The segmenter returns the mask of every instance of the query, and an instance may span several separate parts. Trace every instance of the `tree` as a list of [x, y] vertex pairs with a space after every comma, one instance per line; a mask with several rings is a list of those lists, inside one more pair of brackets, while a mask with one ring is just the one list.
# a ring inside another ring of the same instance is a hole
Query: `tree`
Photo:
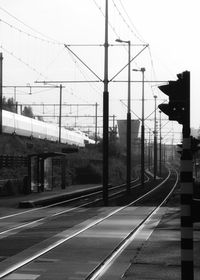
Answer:
[[39, 116], [37, 117], [39, 121], [43, 121], [44, 123], [44, 120], [42, 116]]
[[25, 117], [35, 118], [31, 107], [29, 106], [25, 106], [23, 112], [22, 110], [22, 115], [27, 116]]
[[3, 97], [2, 100], [2, 109], [7, 111], [14, 112], [15, 114], [16, 110], [16, 103], [15, 103], [13, 98], [10, 98], [6, 99], [6, 97]]

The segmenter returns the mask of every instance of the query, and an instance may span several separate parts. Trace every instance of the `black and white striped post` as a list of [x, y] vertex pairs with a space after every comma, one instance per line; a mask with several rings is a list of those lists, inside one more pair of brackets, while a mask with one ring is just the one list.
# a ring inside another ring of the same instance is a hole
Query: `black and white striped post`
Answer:
[[157, 87], [165, 94], [169, 96], [169, 104], [163, 104], [163, 103], [158, 106], [160, 110], [164, 113], [169, 116], [169, 120], [177, 121], [183, 125], [183, 147], [181, 159], [181, 169], [180, 173], [181, 191], [181, 280], [194, 280], [193, 255], [193, 217], [192, 213], [193, 197], [193, 176], [192, 153], [192, 149], [190, 131], [190, 71], [186, 71], [179, 74], [177, 74], [178, 80], [174, 81], [169, 81], [168, 84]]
[[192, 140], [190, 134], [190, 73], [186, 72], [186, 78], [185, 82], [186, 92], [188, 92], [188, 98], [187, 109], [185, 113], [185, 120], [183, 124], [183, 147], [181, 159], [180, 181], [181, 183], [181, 280], [194, 280], [193, 255], [193, 218], [192, 214], [193, 192], [193, 175], [192, 152]]
[[181, 170], [180, 174], [181, 186], [181, 270], [182, 280], [189, 280], [187, 279], [194, 280], [193, 269], [193, 225], [192, 212], [193, 190], [193, 177], [192, 164], [191, 141], [191, 137], [183, 137], [183, 148], [181, 160]]

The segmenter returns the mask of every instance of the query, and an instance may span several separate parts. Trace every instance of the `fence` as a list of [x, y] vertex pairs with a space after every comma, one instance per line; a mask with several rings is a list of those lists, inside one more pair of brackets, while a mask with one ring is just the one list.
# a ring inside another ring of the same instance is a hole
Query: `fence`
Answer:
[[28, 162], [27, 157], [25, 156], [18, 156], [4, 155], [0, 155], [0, 168], [7, 167], [5, 168], [10, 168], [24, 166], [26, 167]]

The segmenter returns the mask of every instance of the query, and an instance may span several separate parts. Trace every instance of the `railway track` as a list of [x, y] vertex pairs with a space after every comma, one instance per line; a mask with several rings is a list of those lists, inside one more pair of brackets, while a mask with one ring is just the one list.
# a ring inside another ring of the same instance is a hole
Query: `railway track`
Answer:
[[[26, 270], [26, 266], [33, 266], [37, 263], [41, 263], [41, 259], [48, 254], [61, 254], [56, 252], [69, 245], [68, 251], [71, 247], [70, 244], [82, 238], [80, 236], [90, 236], [91, 232], [97, 231], [101, 232], [107, 223], [112, 225], [114, 220], [119, 216], [137, 216], [141, 209], [138, 205], [145, 201], [154, 194], [157, 193], [159, 205], [146, 207], [145, 213], [140, 214], [141, 218], [132, 224], [129, 224], [122, 234], [120, 227], [112, 229], [120, 234], [120, 238], [114, 236], [114, 241], [113, 248], [106, 249], [103, 257], [91, 270], [90, 265], [84, 279], [93, 279], [102, 272], [105, 268], [122, 250], [132, 240], [134, 236], [140, 229], [161, 207], [175, 187], [177, 183], [177, 174], [170, 171], [166, 179], [153, 188], [127, 205], [120, 207], [103, 207], [101, 206], [91, 207], [91, 202], [93, 206], [95, 201], [82, 201], [87, 198], [82, 198], [78, 205], [66, 206], [64, 202], [26, 211], [5, 217], [1, 217], [0, 242], [1, 251], [5, 252], [1, 258], [0, 267], [0, 278], [3, 278], [12, 273], [16, 273]], [[120, 187], [114, 190], [115, 193], [111, 194], [110, 200], [118, 195]], [[138, 185], [136, 181], [132, 189], [136, 189]], [[167, 194], [162, 191], [168, 189]], [[159, 193], [159, 189], [165, 197]]]
[[[61, 202], [53, 203], [49, 204], [49, 205], [24, 211], [22, 211], [0, 217], [0, 221], [3, 221], [3, 224], [0, 229], [0, 239], [7, 237], [8, 235], [15, 234], [20, 231], [26, 228], [33, 227], [37, 226], [37, 224], [42, 223], [51, 219], [57, 216], [80, 209], [82, 207], [88, 207], [95, 203], [102, 202], [102, 190], [94, 190], [96, 191], [91, 190], [91, 192], [74, 198], [63, 200]], [[121, 186], [110, 187], [110, 199], [115, 197], [126, 191], [125, 189], [125, 185], [119, 185]], [[138, 182], [138, 178], [133, 181], [131, 185], [132, 189], [133, 189], [141, 185]], [[147, 177], [146, 181], [148, 182], [149, 178]], [[34, 221], [33, 218], [33, 212], [34, 214]], [[66, 208], [65, 206], [69, 206]]]

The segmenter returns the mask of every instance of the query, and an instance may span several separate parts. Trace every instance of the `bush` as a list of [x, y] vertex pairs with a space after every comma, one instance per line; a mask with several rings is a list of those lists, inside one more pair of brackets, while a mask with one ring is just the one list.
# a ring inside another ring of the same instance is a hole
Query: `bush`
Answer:
[[4, 187], [5, 193], [5, 195], [14, 195], [15, 193], [13, 182], [10, 180], [9, 180], [5, 183]]
[[124, 162], [119, 159], [114, 159], [114, 158], [110, 160], [109, 169], [109, 180], [112, 185], [115, 185], [125, 183], [126, 179], [126, 167], [124, 163]]
[[76, 183], [81, 184], [99, 183], [101, 182], [101, 171], [98, 167], [93, 165], [94, 164], [90, 164], [85, 167], [76, 168]]

